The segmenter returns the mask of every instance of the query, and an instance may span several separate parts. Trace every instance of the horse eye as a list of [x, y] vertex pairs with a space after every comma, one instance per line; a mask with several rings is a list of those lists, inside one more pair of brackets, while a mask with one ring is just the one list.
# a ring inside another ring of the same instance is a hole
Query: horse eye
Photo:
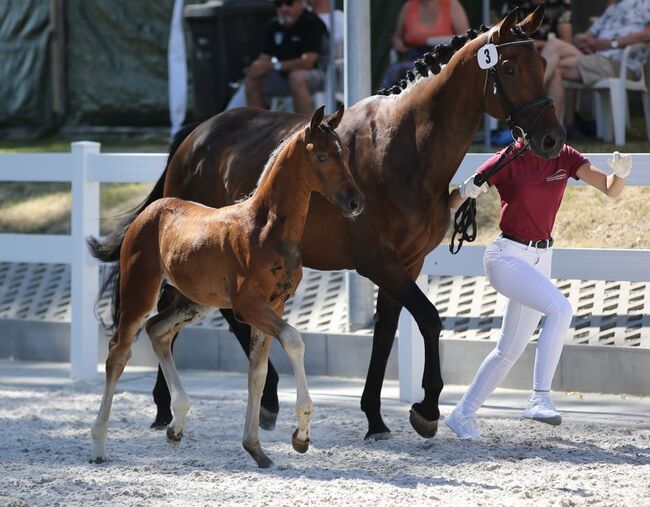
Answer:
[[325, 154], [318, 154], [317, 157], [318, 161], [323, 162], [325, 162], [327, 158]]
[[515, 72], [515, 71], [514, 67], [510, 67], [510, 66], [508, 67], [504, 67], [504, 74], [508, 76], [513, 76]]

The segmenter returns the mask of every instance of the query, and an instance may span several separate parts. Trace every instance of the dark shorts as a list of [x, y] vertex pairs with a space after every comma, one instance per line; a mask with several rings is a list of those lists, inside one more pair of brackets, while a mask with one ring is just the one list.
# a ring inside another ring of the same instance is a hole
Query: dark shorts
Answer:
[[[262, 82], [263, 92], [264, 96], [269, 97], [287, 96], [291, 95], [291, 91], [287, 77], [276, 70], [265, 76]], [[307, 83], [310, 93], [315, 93], [324, 89], [325, 79], [324, 73], [318, 69], [311, 69], [303, 72], [307, 72]]]

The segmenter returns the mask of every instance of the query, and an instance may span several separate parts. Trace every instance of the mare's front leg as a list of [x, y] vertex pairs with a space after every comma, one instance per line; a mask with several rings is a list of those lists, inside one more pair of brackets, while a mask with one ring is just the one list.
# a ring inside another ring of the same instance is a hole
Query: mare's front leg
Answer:
[[381, 394], [387, 363], [393, 344], [398, 325], [399, 317], [402, 306], [386, 292], [386, 290], [380, 287], [377, 300], [372, 349], [364, 390], [361, 399], [361, 408], [368, 420], [368, 431], [364, 439], [383, 440], [391, 437], [390, 430], [385, 424], [381, 415]]
[[[415, 430], [423, 437], [428, 438], [435, 436], [439, 417], [439, 397], [443, 387], [439, 354], [439, 341], [442, 325], [437, 309], [420, 289], [415, 281], [422, 267], [423, 259], [421, 259], [408, 269], [404, 267], [396, 255], [391, 252], [381, 252], [360, 270], [361, 274], [368, 277], [400, 305], [406, 308], [414, 318], [423, 337], [425, 353], [425, 360], [422, 384], [425, 394], [423, 401], [413, 404], [411, 410], [410, 421]], [[368, 378], [378, 378], [384, 374], [390, 348], [385, 345], [375, 352], [376, 343], [373, 341], [373, 359], [377, 355], [377, 361], [370, 366], [378, 371], [369, 371]], [[394, 313], [397, 306], [385, 303], [392, 312], [389, 317], [392, 338], [397, 327], [397, 320]], [[379, 398], [380, 390], [373, 382], [374, 391], [369, 391], [373, 398]], [[378, 315], [378, 324], [383, 316]], [[378, 400], [375, 406], [379, 406]]]

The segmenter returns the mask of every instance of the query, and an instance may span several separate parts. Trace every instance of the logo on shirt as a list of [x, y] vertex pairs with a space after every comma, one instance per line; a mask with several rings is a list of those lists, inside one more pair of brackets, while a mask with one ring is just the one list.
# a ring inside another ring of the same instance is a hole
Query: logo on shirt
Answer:
[[278, 46], [282, 44], [284, 36], [283, 32], [275, 32], [274, 35], [274, 39], [275, 45], [279, 45]]
[[549, 182], [565, 179], [567, 178], [567, 174], [565, 169], [560, 169], [551, 175], [546, 178], [546, 181]]

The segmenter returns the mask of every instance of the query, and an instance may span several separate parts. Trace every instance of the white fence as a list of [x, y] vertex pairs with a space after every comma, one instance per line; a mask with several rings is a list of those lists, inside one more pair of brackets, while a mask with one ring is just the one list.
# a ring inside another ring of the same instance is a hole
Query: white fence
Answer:
[[[87, 251], [85, 237], [99, 234], [99, 184], [113, 182], [154, 182], [160, 177], [167, 158], [167, 154], [100, 154], [100, 144], [89, 142], [72, 143], [71, 153], [55, 154], [0, 154], [0, 181], [72, 182], [72, 232], [70, 236], [52, 235], [0, 234], [0, 262], [67, 263], [71, 265], [71, 302], [72, 310], [70, 358], [72, 376], [77, 379], [94, 379], [97, 374], [98, 342], [98, 326], [93, 311], [98, 289], [98, 263]], [[553, 277], [577, 279], [650, 281], [650, 250], [556, 249], [554, 256]], [[399, 348], [400, 398], [408, 400], [419, 398], [421, 391], [420, 382], [423, 366], [423, 343], [415, 324], [406, 311], [400, 317]], [[424, 283], [424, 277], [430, 275], [483, 275], [482, 262], [483, 247], [465, 246], [457, 256], [451, 256], [445, 244], [427, 257], [419, 283]], [[635, 167], [627, 185], [650, 186], [650, 154], [634, 154]], [[464, 181], [490, 154], [467, 154], [453, 181]], [[605, 168], [607, 155], [595, 154], [588, 156], [595, 165]], [[571, 184], [584, 184], [572, 180]]]

